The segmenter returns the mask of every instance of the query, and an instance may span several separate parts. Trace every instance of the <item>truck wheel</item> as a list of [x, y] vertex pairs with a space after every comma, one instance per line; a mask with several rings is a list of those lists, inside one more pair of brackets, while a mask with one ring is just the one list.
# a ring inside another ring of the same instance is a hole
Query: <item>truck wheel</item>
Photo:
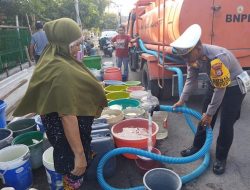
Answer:
[[131, 71], [136, 72], [138, 68], [138, 56], [139, 56], [135, 51], [133, 48], [131, 51], [130, 49], [129, 55], [129, 59], [130, 67]]
[[152, 95], [155, 96], [160, 99], [160, 95], [161, 95], [159, 86], [158, 85], [158, 81], [156, 80], [150, 80], [149, 78], [148, 71], [148, 67], [146, 63], [143, 65], [142, 76], [142, 85], [144, 86], [146, 90], [151, 90]]

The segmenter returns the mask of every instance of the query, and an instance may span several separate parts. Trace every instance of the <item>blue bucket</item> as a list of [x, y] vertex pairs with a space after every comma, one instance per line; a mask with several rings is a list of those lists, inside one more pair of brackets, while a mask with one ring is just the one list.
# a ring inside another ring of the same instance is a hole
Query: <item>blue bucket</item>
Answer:
[[5, 110], [7, 106], [7, 104], [2, 100], [0, 100], [0, 128], [5, 128], [6, 126], [6, 121]]
[[40, 132], [44, 133], [45, 131], [41, 118], [39, 115], [36, 115], [34, 118], [38, 128]]
[[32, 177], [31, 164], [29, 161], [30, 155], [28, 146], [24, 145], [12, 145], [14, 146], [9, 146], [4, 148], [0, 150], [0, 176], [5, 186], [13, 187], [18, 190], [25, 190], [32, 186]]
[[47, 176], [47, 180], [49, 184], [50, 188], [50, 190], [61, 190], [65, 189], [63, 187], [62, 175], [56, 172], [55, 171], [53, 159], [53, 147], [49, 147], [43, 154], [43, 164], [45, 167]]

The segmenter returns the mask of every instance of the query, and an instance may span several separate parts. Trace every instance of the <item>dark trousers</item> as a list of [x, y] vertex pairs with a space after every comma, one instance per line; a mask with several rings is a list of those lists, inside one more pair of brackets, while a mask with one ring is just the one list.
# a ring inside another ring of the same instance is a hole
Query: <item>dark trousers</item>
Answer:
[[[216, 158], [220, 160], [224, 160], [227, 159], [227, 156], [230, 148], [233, 141], [234, 131], [234, 124], [240, 117], [241, 104], [245, 96], [241, 92], [239, 88], [239, 86], [232, 86], [234, 87], [229, 87], [227, 88], [222, 102], [220, 107], [217, 111], [215, 115], [213, 117], [211, 124], [213, 130], [219, 110], [221, 110], [220, 126], [219, 133], [217, 140], [216, 149]], [[198, 126], [196, 134], [194, 139], [193, 146], [200, 148], [202, 147], [205, 141], [206, 137], [206, 132], [203, 126]], [[207, 108], [212, 98], [213, 94], [213, 89], [209, 90], [204, 101], [203, 107], [202, 109], [202, 113], [206, 113]]]

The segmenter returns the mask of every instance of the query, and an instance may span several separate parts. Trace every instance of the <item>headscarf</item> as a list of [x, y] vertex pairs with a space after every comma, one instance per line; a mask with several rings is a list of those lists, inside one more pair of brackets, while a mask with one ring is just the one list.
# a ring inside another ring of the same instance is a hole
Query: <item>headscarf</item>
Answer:
[[30, 113], [36, 113], [42, 115], [54, 112], [61, 114], [81, 116], [92, 116], [99, 117], [102, 110], [107, 104], [107, 102], [103, 88], [87, 68], [70, 55], [69, 45], [73, 42], [81, 38], [81, 31], [77, 24], [72, 20], [68, 18], [63, 18], [46, 23], [44, 26], [44, 30], [47, 36], [49, 43], [38, 63], [31, 78], [28, 88], [24, 96], [13, 115], [20, 116]]

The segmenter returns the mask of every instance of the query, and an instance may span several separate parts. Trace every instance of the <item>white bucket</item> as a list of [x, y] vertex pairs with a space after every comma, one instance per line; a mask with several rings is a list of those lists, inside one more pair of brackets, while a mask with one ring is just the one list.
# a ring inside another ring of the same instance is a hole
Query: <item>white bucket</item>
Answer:
[[32, 184], [32, 175], [31, 164], [29, 160], [30, 156], [30, 154], [28, 146], [24, 145], [13, 145], [4, 148], [0, 150], [0, 176], [2, 179], [5, 186], [9, 186], [19, 190], [24, 190], [29, 188]]
[[46, 170], [47, 178], [51, 190], [63, 190], [63, 188], [62, 175], [56, 172], [55, 172], [53, 156], [53, 147], [49, 147], [43, 154], [43, 164]]

